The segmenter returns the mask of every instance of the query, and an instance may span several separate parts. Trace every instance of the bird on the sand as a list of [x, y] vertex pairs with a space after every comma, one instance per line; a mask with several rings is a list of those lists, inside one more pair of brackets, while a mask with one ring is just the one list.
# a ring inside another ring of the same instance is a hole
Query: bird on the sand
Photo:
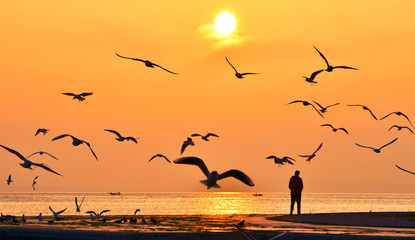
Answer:
[[367, 148], [371, 149], [376, 153], [380, 153], [382, 148], [383, 148], [395, 142], [398, 138], [395, 138], [395, 139], [388, 143], [384, 145], [379, 148], [376, 148], [365, 146], [355, 143], [356, 145], [363, 148]]
[[313, 100], [314, 103], [320, 108], [319, 111], [324, 114], [324, 113], [328, 111], [326, 110], [330, 107], [335, 106], [341, 103], [337, 103], [329, 105], [325, 107], [324, 107], [317, 102]]
[[54, 216], [54, 220], [56, 221], [60, 221], [62, 218], [58, 215], [64, 212], [67, 208], [64, 209], [60, 211], [56, 212], [49, 206], [49, 208], [52, 212]]
[[40, 128], [36, 131], [35, 135], [36, 137], [39, 133], [43, 133], [44, 136], [49, 130], [44, 128]]
[[294, 101], [293, 101], [287, 104], [287, 105], [295, 103], [302, 103], [304, 107], [305, 106], [312, 106], [317, 113], [322, 117], [324, 118], [324, 117], [316, 107], [312, 104], [307, 101], [300, 100], [296, 100]]
[[220, 180], [229, 177], [233, 177], [249, 186], [254, 186], [254, 184], [252, 180], [244, 173], [238, 170], [233, 169], [220, 174], [219, 175], [217, 171], [214, 171], [210, 172], [205, 164], [203, 160], [197, 157], [182, 157], [175, 160], [174, 159], [174, 163], [179, 164], [186, 164], [198, 166], [207, 178], [206, 180], [201, 180], [200, 182], [208, 187], [206, 188], [209, 189], [212, 187], [215, 188], [220, 188], [220, 186], [216, 182]]
[[321, 148], [323, 144], [322, 142], [315, 151], [310, 155], [297, 155], [304, 158], [308, 158], [305, 160], [311, 162], [311, 158], [312, 160], [316, 155], [316, 154]]
[[388, 131], [389, 131], [393, 128], [397, 128], [398, 131], [402, 131], [400, 130], [405, 129], [409, 130], [413, 135], [414, 133], [409, 127], [405, 126], [392, 125], [394, 126], [390, 127]]
[[53, 158], [57, 160], [58, 160], [58, 158], [52, 155], [47, 152], [41, 151], [37, 151], [39, 152], [36, 152], [32, 154], [27, 157], [28, 158], [36, 154], [43, 155], [44, 154], [48, 155]]
[[234, 70], [235, 72], [235, 76], [238, 78], [243, 78], [244, 75], [253, 74], [259, 74], [257, 73], [253, 73], [249, 72], [243, 73], [239, 73], [236, 69], [229, 61], [226, 56], [225, 58], [226, 60], [229, 64]]
[[326, 126], [331, 127], [333, 132], [337, 132], [339, 130], [343, 131], [347, 134], [349, 134], [347, 130], [344, 128], [336, 128], [334, 127], [330, 124], [323, 124], [320, 126]]
[[81, 207], [84, 201], [85, 197], [86, 196], [84, 196], [80, 204], [78, 204], [78, 199], [79, 198], [75, 197], [76, 211], [77, 212], [81, 212]]
[[11, 175], [10, 173], [6, 181], [7, 185], [10, 185], [11, 182], [13, 182], [12, 178], [11, 180]]
[[158, 223], [158, 219], [157, 221], [154, 217], [150, 217], [150, 221], [153, 223]]
[[284, 163], [287, 163], [291, 165], [293, 165], [295, 164], [291, 161], [296, 161], [296, 160], [290, 157], [286, 156], [285, 156], [282, 158], [276, 157], [275, 155], [271, 155], [271, 156], [266, 157], [266, 159], [274, 159], [275, 164], [284, 165]]
[[402, 114], [404, 113], [397, 111], [399, 112], [392, 112], [388, 114], [380, 119], [378, 120], [382, 120], [393, 114], [397, 114], [396, 115], [405, 117], [411, 125], [412, 126], [413, 126], [410, 120], [407, 116], [408, 115]]
[[213, 137], [219, 137], [219, 136], [213, 133], [207, 133], [207, 134], [203, 136], [204, 135], [199, 134], [195, 133], [197, 134], [192, 134], [191, 137], [201, 137], [203, 140], [208, 141], [210, 140], [208, 138], [212, 136]]
[[351, 104], [353, 105], [349, 104], [346, 106], [357, 106], [361, 107], [365, 110], [369, 111], [372, 116], [375, 120], [379, 120], [377, 118], [370, 109], [366, 106], [358, 104]]
[[63, 95], [72, 96], [73, 96], [73, 100], [76, 99], [78, 99], [80, 103], [81, 102], [83, 101], [87, 98], [84, 97], [89, 96], [93, 94], [93, 92], [85, 92], [80, 94], [68, 93], [62, 93]]
[[128, 137], [124, 137], [116, 131], [114, 130], [104, 129], [104, 131], [107, 131], [115, 134], [119, 137], [118, 138], [114, 138], [119, 141], [123, 141], [125, 140], [130, 141], [130, 140], [136, 143], [137, 145], [137, 140], [135, 140], [140, 138], [135, 138], [130, 136]]
[[37, 175], [33, 180], [32, 185], [33, 190], [36, 191], [35, 187], [34, 187], [36, 183], [37, 185], [37, 182], [36, 181], [38, 177]]
[[328, 67], [324, 70], [328, 72], [330, 72], [334, 70], [332, 69], [340, 68], [347, 69], [358, 70], [357, 68], [346, 66], [331, 66], [328, 62], [325, 56], [314, 46], [313, 46], [324, 60], [327, 66]]
[[96, 219], [101, 218], [102, 214], [111, 211], [109, 210], [103, 210], [99, 213], [94, 212], [96, 211], [88, 211], [85, 213], [92, 214], [93, 214]]
[[40, 167], [55, 174], [62, 176], [62, 175], [51, 169], [46, 165], [42, 163], [36, 163], [31, 161], [27, 159], [22, 155], [18, 152], [14, 150], [9, 148], [2, 145], [0, 145], [2, 147], [11, 153], [15, 154], [18, 157], [25, 162], [20, 164], [20, 165], [25, 168], [27, 168], [31, 170], [34, 170], [30, 167], [35, 166]]
[[193, 138], [188, 137], [187, 140], [184, 141], [181, 148], [181, 155], [189, 145], [193, 146], [195, 145], [192, 139]]
[[155, 158], [158, 157], [164, 158], [167, 162], [171, 163], [171, 162], [167, 157], [162, 154], [157, 154], [153, 156], [152, 156], [148, 162], [149, 162]]
[[153, 67], [158, 67], [172, 74], [179, 74], [174, 72], [173, 72], [164, 68], [159, 65], [152, 62], [148, 60], [143, 60], [141, 59], [128, 57], [122, 56], [116, 53], [117, 56], [121, 58], [130, 59], [130, 60], [139, 61], [144, 63], [146, 67], [155, 68]]
[[324, 69], [320, 69], [322, 70], [318, 70], [312, 73], [310, 77], [303, 76], [304, 79], [305, 77], [305, 81], [306, 81], [312, 84], [312, 85], [317, 83], [318, 82], [314, 81], [315, 77], [320, 73], [324, 71]]
[[397, 168], [401, 170], [409, 173], [415, 175], [415, 173], [402, 168], [397, 165], [395, 165]]
[[84, 143], [85, 144], [88, 146], [93, 155], [96, 159], [98, 162], [98, 159], [96, 155], [92, 149], [89, 143], [83, 140], [77, 138], [69, 134], [62, 134], [52, 139], [52, 141], [53, 141], [66, 137], [71, 137], [73, 141], [72, 140], [72, 145], [75, 146], [77, 146]]
[[[255, 238], [251, 235], [246, 232], [241, 226], [235, 225], [234, 225], [242, 234], [246, 239], [251, 240], [256, 240], [256, 238]], [[274, 237], [268, 240], [274, 240], [286, 234], [288, 232], [284, 232], [280, 234], [279, 234]]]

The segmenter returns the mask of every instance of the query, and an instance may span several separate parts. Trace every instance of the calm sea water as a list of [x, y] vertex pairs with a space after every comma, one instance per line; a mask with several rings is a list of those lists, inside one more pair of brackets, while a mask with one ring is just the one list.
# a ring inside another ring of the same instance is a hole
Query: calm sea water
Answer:
[[[204, 214], [208, 215], [223, 214], [285, 214], [289, 213], [290, 198], [288, 193], [263, 193], [263, 196], [255, 196], [251, 193], [219, 192], [213, 193], [123, 193], [115, 196], [108, 193], [0, 193], [0, 212], [5, 214], [33, 216], [41, 213], [46, 216], [52, 214], [48, 208], [50, 206], [56, 211], [68, 208], [63, 215], [77, 215], [74, 198], [82, 199], [85, 195], [85, 200], [81, 210], [83, 215], [87, 211], [92, 210], [98, 212], [105, 209], [112, 210], [106, 214], [117, 215], [128, 215], [133, 214], [135, 209], [139, 208], [142, 215], [181, 215]], [[348, 194], [303, 194], [302, 201], [302, 213], [310, 213], [350, 212], [387, 211], [415, 211], [415, 194]]]

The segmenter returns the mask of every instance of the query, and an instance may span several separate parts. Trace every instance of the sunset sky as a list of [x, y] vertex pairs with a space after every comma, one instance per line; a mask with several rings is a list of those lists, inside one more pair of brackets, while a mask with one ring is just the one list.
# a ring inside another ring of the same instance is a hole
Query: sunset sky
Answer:
[[[107, 192], [111, 191], [134, 192], [241, 191], [248, 192], [288, 192], [288, 180], [299, 169], [304, 182], [304, 193], [382, 192], [393, 193], [415, 193], [415, 176], [396, 169], [395, 164], [415, 172], [415, 135], [407, 131], [387, 130], [394, 124], [412, 127], [405, 118], [394, 115], [380, 121], [374, 120], [367, 111], [346, 104], [362, 104], [368, 106], [379, 119], [394, 110], [404, 112], [415, 124], [415, 74], [414, 70], [415, 44], [415, 1], [236, 1], [4, 1], [0, 10], [1, 39], [0, 72], [2, 91], [0, 98], [2, 111], [0, 144], [16, 150], [25, 156], [41, 150], [60, 158], [55, 160], [44, 155], [31, 157], [31, 161], [44, 163], [65, 177], [58, 176], [38, 168], [31, 171], [18, 165], [22, 160], [0, 148], [0, 192], [32, 192], [31, 181], [38, 175], [37, 192]], [[197, 167], [167, 163], [162, 159], [148, 160], [158, 152], [173, 160], [179, 157], [182, 143], [192, 133], [220, 135], [208, 142], [195, 138], [195, 146], [188, 147], [182, 156], [197, 156], [204, 160], [210, 171], [216, 170], [220, 173], [232, 169], [241, 170], [251, 177], [256, 186], [249, 187], [234, 179], [220, 180], [221, 190], [207, 189], [199, 181], [205, 177]], [[219, 34], [214, 27], [215, 17], [222, 12], [232, 13], [238, 22], [235, 31], [228, 35]], [[312, 86], [301, 78], [327, 66], [313, 46], [317, 47], [332, 65], [354, 66], [360, 70], [337, 69], [332, 72], [321, 72], [316, 78], [318, 83]], [[295, 100], [313, 100], [325, 105], [342, 103], [329, 109], [323, 120], [311, 107], [288, 103]], [[89, 142], [99, 158], [98, 163], [85, 145], [74, 147], [67, 138], [51, 142], [53, 138], [65, 132]], [[115, 54], [149, 60], [179, 74], [174, 75], [157, 68], [147, 68], [144, 63], [118, 58]], [[276, 166], [271, 159], [265, 159], [268, 155], [289, 156], [296, 159], [295, 165]], [[138, 143], [115, 141], [115, 135], [103, 129], [115, 129], [125, 136], [139, 137]], [[397, 141], [377, 154], [354, 144], [379, 147], [397, 137]], [[81, 103], [60, 93], [94, 92]], [[296, 154], [311, 154], [322, 141], [324, 145], [310, 164]], [[241, 72], [255, 72], [259, 74], [236, 78], [225, 57]], [[349, 135], [319, 126], [326, 123], [346, 128]], [[51, 129], [46, 135], [33, 136], [38, 128]], [[5, 182], [10, 173], [14, 181], [9, 187]]]

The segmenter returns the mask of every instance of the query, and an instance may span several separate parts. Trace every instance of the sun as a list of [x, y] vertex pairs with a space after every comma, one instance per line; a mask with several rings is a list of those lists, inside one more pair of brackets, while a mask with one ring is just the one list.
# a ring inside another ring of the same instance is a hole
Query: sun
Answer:
[[218, 15], [215, 20], [215, 27], [217, 31], [223, 34], [229, 34], [234, 31], [235, 28], [237, 24], [236, 18], [230, 13], [226, 12], [223, 12]]

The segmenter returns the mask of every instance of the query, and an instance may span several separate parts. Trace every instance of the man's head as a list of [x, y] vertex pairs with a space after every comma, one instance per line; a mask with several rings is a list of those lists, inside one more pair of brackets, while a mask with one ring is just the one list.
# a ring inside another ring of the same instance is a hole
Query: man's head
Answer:
[[299, 176], [300, 175], [300, 171], [298, 170], [295, 171], [295, 176]]

